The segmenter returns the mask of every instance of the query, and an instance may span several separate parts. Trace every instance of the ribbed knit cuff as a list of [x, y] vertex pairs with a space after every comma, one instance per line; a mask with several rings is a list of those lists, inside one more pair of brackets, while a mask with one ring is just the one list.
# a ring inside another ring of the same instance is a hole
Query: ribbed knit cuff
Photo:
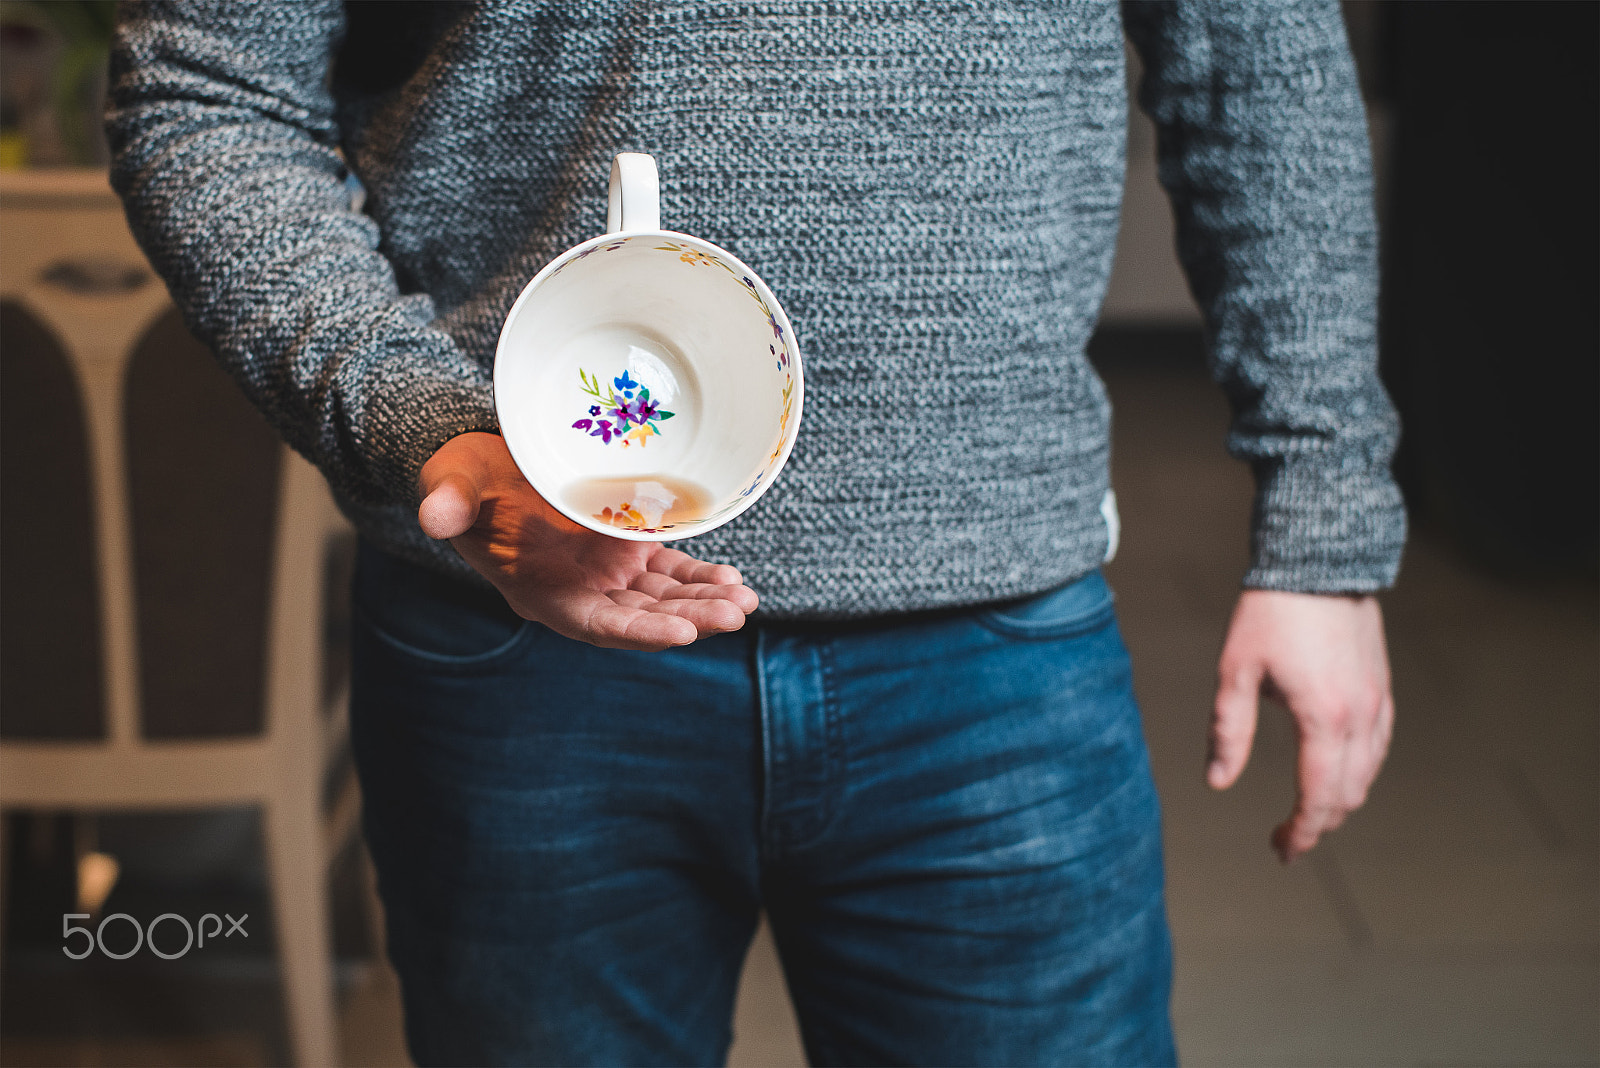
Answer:
[[408, 382], [403, 409], [390, 398], [381, 398], [368, 409], [372, 437], [382, 453], [392, 458], [384, 482], [392, 497], [413, 509], [422, 502], [418, 481], [422, 465], [445, 443], [459, 434], [478, 431], [499, 434], [501, 429], [488, 390], [455, 381], [413, 381]]
[[1390, 587], [1396, 579], [1408, 523], [1400, 492], [1387, 471], [1347, 471], [1299, 459], [1258, 475], [1252, 543], [1252, 565], [1244, 579], [1245, 587], [1312, 593], [1369, 593]]

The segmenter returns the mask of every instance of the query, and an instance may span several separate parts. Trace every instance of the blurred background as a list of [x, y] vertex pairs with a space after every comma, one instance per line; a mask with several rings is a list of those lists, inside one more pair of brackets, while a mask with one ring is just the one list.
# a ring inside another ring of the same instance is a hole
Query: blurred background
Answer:
[[[1266, 710], [1251, 769], [1227, 795], [1210, 794], [1200, 776], [1217, 651], [1246, 561], [1251, 479], [1222, 449], [1228, 409], [1207, 378], [1198, 318], [1174, 259], [1170, 212], [1155, 179], [1153, 130], [1133, 111], [1123, 225], [1111, 290], [1091, 354], [1115, 403], [1114, 478], [1125, 520], [1121, 553], [1111, 567], [1165, 810], [1180, 1052], [1190, 1065], [1600, 1065], [1600, 166], [1600, 4], [1348, 2], [1344, 9], [1369, 108], [1384, 239], [1382, 371], [1406, 426], [1398, 467], [1414, 529], [1397, 587], [1384, 597], [1399, 713], [1391, 758], [1365, 809], [1302, 863], [1281, 869], [1266, 836], [1292, 805], [1293, 730], [1282, 710]], [[181, 325], [131, 240], [106, 183], [99, 121], [110, 4], [0, 2], [0, 896], [0, 1064], [403, 1064], [397, 989], [382, 959], [340, 720], [350, 538], [314, 476], [280, 446]], [[732, 1065], [803, 1064], [776, 957], [764, 932], [752, 949], [738, 1008]], [[208, 445], [198, 453], [178, 440], [173, 413]]]

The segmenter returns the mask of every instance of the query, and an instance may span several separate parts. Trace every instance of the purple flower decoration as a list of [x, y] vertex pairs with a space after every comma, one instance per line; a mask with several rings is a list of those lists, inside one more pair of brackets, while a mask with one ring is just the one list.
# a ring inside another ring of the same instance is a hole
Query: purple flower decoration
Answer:
[[636, 424], [642, 426], [649, 420], [658, 416], [660, 405], [659, 401], [649, 400], [647, 390], [640, 398], [627, 406], [628, 414]]
[[588, 406], [589, 417], [605, 415], [603, 419], [586, 418], [575, 421], [571, 426], [609, 444], [613, 437], [623, 440], [624, 447], [637, 442], [642, 448], [649, 436], [660, 434], [659, 423], [674, 416], [673, 412], [662, 410], [660, 401], [651, 399], [650, 391], [627, 372], [613, 379], [612, 386], [602, 390], [600, 379], [580, 369], [580, 379], [584, 393], [601, 402]]

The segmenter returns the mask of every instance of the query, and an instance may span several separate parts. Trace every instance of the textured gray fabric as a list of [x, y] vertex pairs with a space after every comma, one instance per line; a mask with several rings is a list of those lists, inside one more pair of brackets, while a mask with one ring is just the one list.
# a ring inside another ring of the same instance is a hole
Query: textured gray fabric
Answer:
[[[1108, 403], [1084, 355], [1109, 272], [1120, 207], [1126, 106], [1122, 14], [1116, 3], [583, 0], [484, 4], [283, 4], [137, 3], [124, 7], [112, 65], [113, 178], [137, 234], [189, 320], [294, 446], [318, 463], [363, 531], [388, 550], [465, 574], [452, 549], [427, 542], [415, 525], [416, 472], [435, 447], [463, 430], [495, 428], [489, 377], [500, 323], [523, 283], [559, 251], [604, 229], [604, 182], [616, 151], [649, 151], [661, 164], [663, 224], [723, 244], [762, 273], [788, 309], [808, 363], [805, 425], [784, 476], [745, 516], [685, 547], [740, 567], [773, 616], [851, 616], [988, 601], [1046, 589], [1096, 567], [1107, 549]], [[1405, 531], [1401, 502], [1387, 470], [1397, 426], [1375, 374], [1375, 237], [1364, 121], [1337, 3], [1127, 4], [1126, 28], [1148, 64], [1142, 100], [1161, 125], [1162, 177], [1177, 203], [1183, 257], [1207, 316], [1215, 371], [1236, 407], [1230, 447], [1254, 466], [1260, 485], [1249, 586], [1319, 591], [1370, 591], [1392, 581]], [[368, 192], [362, 215], [350, 210], [338, 146]]]

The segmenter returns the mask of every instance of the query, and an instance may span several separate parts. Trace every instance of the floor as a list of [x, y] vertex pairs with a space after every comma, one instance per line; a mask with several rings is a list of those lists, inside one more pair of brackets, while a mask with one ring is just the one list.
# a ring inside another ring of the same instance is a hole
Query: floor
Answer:
[[[1366, 808], [1307, 859], [1283, 869], [1268, 849], [1267, 834], [1291, 807], [1293, 734], [1284, 713], [1265, 714], [1251, 766], [1238, 786], [1220, 796], [1205, 788], [1201, 772], [1216, 653], [1244, 564], [1249, 476], [1221, 452], [1226, 410], [1193, 361], [1110, 363], [1106, 374], [1116, 407], [1115, 479], [1124, 518], [1123, 548], [1109, 572], [1118, 596], [1165, 812], [1169, 862], [1169, 904], [1178, 957], [1174, 1012], [1182, 1056], [1189, 1065], [1600, 1065], [1600, 622], [1593, 580], [1515, 584], [1476, 572], [1425, 529], [1415, 533], [1397, 588], [1384, 598], [1399, 712], [1392, 754]], [[0, 1057], [7, 1064], [265, 1064], [281, 1040], [234, 1030], [193, 1039], [9, 1039]], [[737, 1010], [733, 1067], [803, 1064], [775, 953], [763, 931], [751, 952]], [[380, 966], [356, 977], [343, 1006], [344, 1052], [349, 1065], [404, 1064], [394, 977]]]
[[1285, 713], [1265, 715], [1252, 763], [1235, 789], [1218, 796], [1202, 783], [1203, 738], [1215, 677], [1215, 656], [1244, 564], [1250, 481], [1219, 449], [1227, 410], [1192, 363], [1107, 374], [1117, 413], [1115, 476], [1126, 522], [1123, 548], [1113, 569], [1165, 812], [1169, 861], [1169, 905], [1177, 949], [1175, 1017], [1183, 1057], [1190, 1064], [1500, 1065], [1600, 1063], [1600, 645], [1594, 581], [1515, 585], [1477, 574], [1424, 529], [1415, 532], [1396, 588], [1384, 598], [1398, 715], [1391, 756], [1364, 809], [1306, 859], [1284, 870], [1267, 850], [1267, 830], [1291, 808], [1294, 735]]

